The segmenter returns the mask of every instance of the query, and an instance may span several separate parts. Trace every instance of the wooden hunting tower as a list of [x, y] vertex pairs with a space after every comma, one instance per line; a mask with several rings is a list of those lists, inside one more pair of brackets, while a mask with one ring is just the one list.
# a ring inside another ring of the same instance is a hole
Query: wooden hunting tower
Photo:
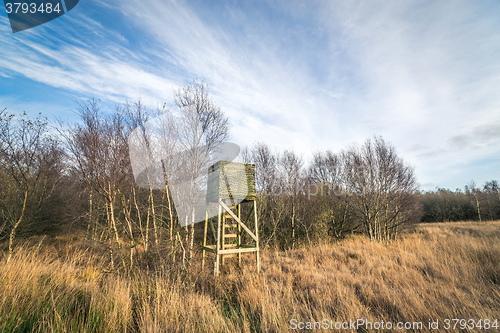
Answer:
[[[237, 256], [241, 265], [241, 253], [255, 252], [257, 272], [260, 270], [258, 226], [257, 219], [255, 181], [255, 166], [251, 164], [237, 163], [225, 161], [220, 161], [210, 167], [208, 171], [207, 204], [206, 218], [204, 232], [202, 263], [202, 270], [205, 263], [205, 255], [207, 251], [215, 254], [214, 275], [218, 277], [222, 258], [222, 266], [226, 258]], [[209, 203], [216, 203], [218, 207], [217, 224], [215, 228], [209, 209]], [[241, 218], [242, 205], [248, 203], [252, 206], [243, 222]], [[214, 245], [207, 245], [207, 233], [209, 223], [215, 241]], [[245, 232], [251, 237], [252, 244], [242, 244], [242, 237]], [[246, 225], [253, 218], [253, 232]]]

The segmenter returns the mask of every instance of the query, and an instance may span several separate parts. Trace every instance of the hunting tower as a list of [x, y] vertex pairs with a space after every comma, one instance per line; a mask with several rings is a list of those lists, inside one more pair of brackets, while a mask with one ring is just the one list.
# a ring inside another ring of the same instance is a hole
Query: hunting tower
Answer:
[[[257, 219], [255, 181], [255, 166], [251, 164], [238, 163], [225, 161], [220, 161], [210, 167], [208, 172], [207, 205], [204, 233], [202, 263], [202, 270], [205, 263], [205, 255], [207, 251], [215, 254], [214, 275], [218, 276], [221, 264], [223, 265], [226, 258], [237, 256], [241, 265], [241, 254], [255, 252], [257, 272], [260, 270], [258, 226]], [[209, 209], [209, 203], [216, 203], [218, 208], [217, 218], [212, 218]], [[209, 223], [215, 242], [212, 246], [207, 244], [207, 231]], [[241, 214], [243, 203], [250, 208], [243, 222]], [[242, 244], [242, 237], [245, 233], [251, 237], [250, 244]], [[215, 228], [213, 220], [218, 219]], [[253, 226], [248, 227], [249, 220]]]

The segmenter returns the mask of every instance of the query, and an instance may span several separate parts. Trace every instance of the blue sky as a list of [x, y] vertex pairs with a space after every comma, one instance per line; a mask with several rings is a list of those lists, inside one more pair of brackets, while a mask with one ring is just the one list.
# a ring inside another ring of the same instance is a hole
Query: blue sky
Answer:
[[292, 148], [307, 160], [314, 152], [327, 150], [338, 151], [352, 143], [359, 143], [376, 134], [393, 143], [404, 160], [414, 166], [422, 189], [432, 189], [436, 187], [460, 188], [473, 178], [480, 186], [487, 180], [500, 179], [500, 13], [500, 1], [231, 1], [106, 0], [82, 0], [75, 8], [60, 18], [29, 30], [12, 34], [5, 11], [0, 9], [0, 108], [7, 107], [10, 112], [42, 113], [51, 118], [73, 119], [76, 101], [93, 97], [100, 98], [106, 107], [139, 99], [151, 107], [172, 101], [172, 89], [198, 78], [209, 84], [213, 96], [230, 117], [232, 125], [232, 141], [243, 146], [263, 141], [279, 150]]

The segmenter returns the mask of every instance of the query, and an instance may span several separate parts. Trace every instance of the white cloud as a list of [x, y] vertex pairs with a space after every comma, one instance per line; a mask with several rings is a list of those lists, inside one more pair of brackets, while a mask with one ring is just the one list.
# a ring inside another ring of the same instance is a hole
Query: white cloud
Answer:
[[[469, 1], [455, 2], [319, 1], [304, 3], [300, 1], [283, 2], [265, 1], [248, 4], [201, 5], [190, 2], [150, 0], [138, 6], [136, 1], [122, 0], [94, 4], [118, 9], [136, 31], [137, 36], [129, 36], [103, 22], [80, 15], [70, 22], [95, 32], [97, 41], [86, 38], [78, 39], [69, 32], [64, 38], [33, 36], [16, 40], [0, 34], [0, 42], [5, 46], [0, 63], [0, 74], [11, 75], [15, 73], [52, 86], [122, 102], [124, 97], [135, 98], [140, 96], [150, 101], [166, 101], [171, 88], [197, 77], [208, 81], [216, 100], [227, 112], [233, 125], [234, 141], [244, 145], [262, 141], [280, 149], [293, 148], [306, 156], [313, 151], [328, 149], [338, 150], [351, 142], [361, 142], [374, 134], [379, 134], [395, 144], [403, 157], [416, 166], [421, 183], [439, 185], [440, 179], [463, 163], [488, 158], [499, 152], [497, 128], [489, 125], [500, 120], [499, 106], [500, 70], [500, 36], [497, 22], [500, 7]], [[128, 39], [139, 36], [146, 48], [136, 50]]]

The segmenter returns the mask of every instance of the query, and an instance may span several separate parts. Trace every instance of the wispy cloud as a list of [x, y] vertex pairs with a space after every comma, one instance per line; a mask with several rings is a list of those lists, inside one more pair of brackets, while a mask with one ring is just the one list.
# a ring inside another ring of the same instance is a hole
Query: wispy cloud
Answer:
[[[75, 19], [62, 25], [66, 29], [60, 29], [60, 33], [56, 34], [52, 31], [46, 34], [29, 33], [21, 35], [0, 35], [0, 41], [3, 47], [3, 53], [0, 59], [0, 70], [5, 71], [13, 75], [20, 75], [35, 81], [41, 82], [53, 87], [75, 92], [78, 96], [101, 96], [113, 102], [123, 102], [125, 97], [136, 98], [141, 96], [152, 102], [170, 90], [176, 84], [167, 76], [162, 76], [169, 71], [155, 69], [142, 54], [137, 54], [123, 46], [128, 44], [126, 38], [114, 30], [107, 30], [98, 22], [84, 15], [80, 15]], [[90, 35], [78, 40], [78, 34], [72, 24], [90, 32]]]
[[[208, 82], [215, 98], [227, 112], [232, 121], [234, 141], [243, 144], [264, 141], [280, 149], [292, 148], [308, 156], [312, 151], [328, 149], [338, 150], [351, 142], [360, 142], [374, 134], [379, 134], [395, 144], [404, 158], [415, 166], [422, 183], [440, 186], [440, 180], [462, 177], [460, 172], [447, 170], [467, 170], [460, 165], [499, 155], [500, 89], [500, 27], [498, 23], [500, 4], [467, 1], [423, 2], [345, 1], [257, 1], [250, 3], [221, 1], [216, 3], [152, 0], [143, 3], [127, 0], [101, 2], [93, 0], [58, 25], [64, 26], [64, 33], [39, 34], [33, 33], [15, 37], [0, 34], [3, 49], [0, 61], [0, 75], [18, 75], [84, 96], [95, 95], [117, 102], [141, 96], [151, 103], [168, 101], [172, 88], [198, 77]], [[93, 16], [92, 7], [107, 14]]]

